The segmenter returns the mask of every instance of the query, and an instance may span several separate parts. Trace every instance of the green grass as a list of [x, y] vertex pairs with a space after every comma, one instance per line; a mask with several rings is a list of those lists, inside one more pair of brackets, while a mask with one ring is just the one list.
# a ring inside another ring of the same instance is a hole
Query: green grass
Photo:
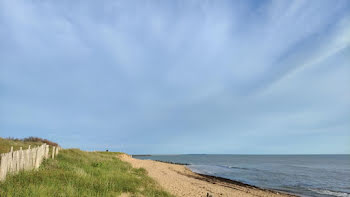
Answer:
[[19, 150], [21, 146], [24, 149], [28, 149], [28, 146], [31, 145], [32, 149], [35, 146], [39, 146], [43, 143], [39, 142], [33, 142], [29, 141], [15, 140], [0, 138], [0, 153], [5, 153], [10, 152], [10, 149], [12, 145], [14, 149], [15, 150]]
[[4, 182], [0, 183], [0, 196], [82, 196], [118, 196], [123, 193], [127, 193], [131, 196], [171, 196], [170, 194], [162, 190], [158, 184], [154, 180], [147, 176], [146, 170], [141, 168], [132, 168], [130, 164], [122, 161], [115, 156], [121, 153], [103, 152], [86, 152], [76, 149], [70, 149], [66, 150], [61, 150], [58, 156], [53, 160], [51, 159], [45, 160], [38, 170], [20, 172], [19, 174], [8, 176]]

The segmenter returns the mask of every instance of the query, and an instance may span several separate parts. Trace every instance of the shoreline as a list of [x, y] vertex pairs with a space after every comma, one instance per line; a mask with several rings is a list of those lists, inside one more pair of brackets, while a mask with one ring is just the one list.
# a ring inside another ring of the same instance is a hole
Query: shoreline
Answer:
[[[288, 195], [296, 197], [298, 197], [298, 195], [289, 193], [285, 191], [276, 190], [272, 189], [261, 188], [261, 187], [245, 183], [239, 181], [226, 178], [222, 177], [204, 174], [199, 173], [195, 172], [188, 168], [190, 171], [204, 178], [203, 179], [203, 180], [208, 182], [219, 181], [225, 182], [230, 184], [234, 184], [239, 186], [257, 189], [261, 190], [266, 191], [272, 192], [278, 194], [282, 193]], [[185, 163], [171, 162], [167, 161], [155, 160], [151, 160], [153, 161], [170, 164], [188, 166], [192, 164]], [[132, 158], [137, 159], [139, 159], [134, 157], [135, 156], [141, 156], [139, 155], [132, 155]], [[140, 155], [143, 156], [145, 155]]]
[[210, 175], [203, 174], [194, 172], [191, 170], [194, 173], [198, 175], [203, 177], [203, 180], [208, 182], [217, 181], [221, 181], [226, 183], [231, 184], [237, 185], [243, 187], [247, 187], [247, 188], [260, 190], [277, 194], [277, 195], [281, 194], [286, 195], [292, 197], [299, 197], [298, 195], [289, 193], [285, 191], [281, 191], [272, 189], [267, 189], [263, 188], [253, 185], [248, 184], [238, 181], [221, 177]]
[[[299, 197], [297, 195], [289, 193], [285, 191], [282, 191], [271, 189], [262, 188], [258, 186], [252, 185], [235, 180], [230, 179], [222, 177], [204, 174], [199, 173], [195, 172], [188, 168], [186, 169], [188, 169], [192, 172], [204, 178], [200, 180], [202, 180], [210, 183], [214, 183], [218, 181], [225, 182], [230, 184], [234, 184], [239, 186], [246, 187], [254, 189], [257, 189], [274, 193], [279, 194], [281, 193], [287, 195], [295, 197]], [[155, 160], [151, 160], [153, 161], [170, 164], [187, 166], [192, 164], [185, 163], [171, 162], [167, 161]], [[199, 178], [197, 177], [193, 177], [197, 179]], [[139, 158], [134, 158], [137, 159]]]
[[120, 159], [129, 163], [136, 168], [145, 168], [149, 176], [156, 180], [164, 189], [176, 196], [210, 196], [214, 197], [219, 196], [226, 196], [249, 197], [253, 196], [270, 197], [297, 197], [297, 195], [287, 193], [283, 191], [261, 188], [257, 186], [247, 184], [237, 181], [225, 178], [193, 172], [185, 164], [168, 162], [163, 161], [145, 160], [134, 158], [128, 155], [120, 155]]

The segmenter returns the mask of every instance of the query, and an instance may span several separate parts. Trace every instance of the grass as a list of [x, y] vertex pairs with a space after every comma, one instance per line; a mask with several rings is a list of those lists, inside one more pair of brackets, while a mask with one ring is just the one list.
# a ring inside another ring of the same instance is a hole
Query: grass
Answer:
[[38, 170], [28, 171], [24, 171], [14, 175], [8, 176], [4, 182], [0, 183], [0, 196], [75, 196], [118, 196], [126, 193], [130, 196], [172, 196], [161, 188], [154, 180], [147, 176], [146, 170], [142, 168], [132, 168], [130, 164], [122, 161], [115, 156], [121, 153], [103, 152], [86, 152], [76, 149], [69, 149], [67, 150], [62, 150], [54, 160], [51, 159], [45, 160]]
[[12, 145], [14, 149], [15, 150], [19, 150], [21, 146], [23, 149], [27, 149], [30, 144], [32, 146], [30, 147], [39, 146], [43, 143], [38, 141], [37, 142], [29, 141], [20, 140], [16, 139], [10, 139], [0, 138], [0, 153], [5, 153], [10, 152], [10, 149]]

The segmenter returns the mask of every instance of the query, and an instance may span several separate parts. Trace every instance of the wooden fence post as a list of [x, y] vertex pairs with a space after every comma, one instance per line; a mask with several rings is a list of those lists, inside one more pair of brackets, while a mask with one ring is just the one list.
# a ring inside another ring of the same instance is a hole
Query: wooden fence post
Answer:
[[7, 159], [8, 161], [8, 157], [6, 153], [5, 154], [1, 154], [0, 172], [0, 181], [1, 181], [5, 180], [8, 168], [7, 166], [8, 162]]
[[32, 164], [31, 169], [35, 168], [36, 158], [37, 151], [37, 147], [36, 147], [32, 149]]
[[25, 170], [29, 170], [30, 168], [31, 159], [31, 155], [30, 152], [31, 154], [30, 144], [27, 150], [26, 149], [25, 158], [26, 162], [25, 163]]
[[16, 164], [17, 160], [16, 162], [17, 157], [16, 153], [18, 152], [14, 151], [12, 153], [12, 170], [11, 171], [12, 173], [16, 171]]
[[52, 159], [54, 159], [55, 155], [55, 146], [53, 146], [52, 149]]
[[15, 166], [14, 171], [15, 173], [19, 171], [19, 157], [20, 159], [19, 155], [19, 151], [15, 151], [14, 154], [14, 168]]
[[48, 159], [49, 157], [49, 145], [46, 145], [45, 154], [45, 158]]
[[21, 146], [20, 148], [20, 165], [19, 169], [22, 170], [24, 169], [24, 152]]
[[23, 160], [23, 170], [26, 170], [28, 165], [28, 153], [27, 155], [28, 151], [29, 150], [23, 150], [23, 158], [22, 156]]
[[35, 161], [34, 168], [37, 169], [39, 167], [40, 163], [40, 147], [37, 147], [36, 150]]
[[10, 153], [9, 152], [10, 156], [8, 163], [9, 162], [8, 168], [9, 170], [7, 171], [12, 172], [13, 170], [13, 146], [11, 146]]

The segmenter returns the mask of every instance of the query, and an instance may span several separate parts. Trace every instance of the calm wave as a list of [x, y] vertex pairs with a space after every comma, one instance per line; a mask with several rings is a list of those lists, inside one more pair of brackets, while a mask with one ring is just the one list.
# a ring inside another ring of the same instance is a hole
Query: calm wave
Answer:
[[257, 186], [262, 188], [271, 189], [282, 191], [303, 196], [330, 197], [328, 196], [346, 197], [350, 197], [350, 155], [154, 155], [152, 156], [136, 156], [136, 158], [157, 160], [180, 163], [190, 164], [189, 167], [194, 172], [226, 178]]

